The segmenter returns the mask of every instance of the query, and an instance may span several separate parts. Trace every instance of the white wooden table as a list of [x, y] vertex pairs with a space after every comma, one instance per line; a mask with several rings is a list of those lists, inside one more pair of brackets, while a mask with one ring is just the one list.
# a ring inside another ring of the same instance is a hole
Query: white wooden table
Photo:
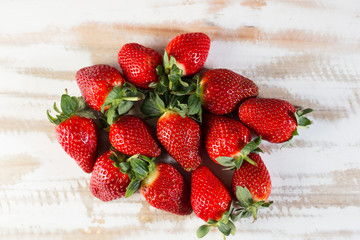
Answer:
[[[270, 199], [275, 202], [270, 209], [261, 211], [259, 219], [254, 223], [247, 219], [237, 223], [237, 235], [227, 239], [302, 239], [360, 239], [360, 71], [360, 2], [356, 0], [308, 0], [286, 1], [282, 0], [202, 1], [189, 0], [159, 1], [102, 1], [97, 3], [81, 0], [48, 1], [42, 0], [17, 1], [1, 0], [0, 8], [0, 239], [196, 239], [195, 231], [203, 222], [194, 215], [180, 217], [150, 207], [138, 192], [130, 198], [105, 203], [93, 197], [89, 190], [89, 175], [81, 171], [56, 142], [54, 128], [48, 121], [45, 113], [67, 88], [71, 95], [81, 95], [73, 76], [79, 68], [102, 63], [118, 67], [117, 54], [122, 45], [128, 42], [136, 42], [155, 49], [162, 53], [168, 41], [180, 33], [198, 31], [208, 34], [212, 41], [209, 57], [205, 65], [208, 69], [223, 67], [237, 72], [255, 81], [260, 88], [260, 96], [281, 98], [300, 106], [313, 108], [314, 112], [310, 117], [314, 124], [309, 129], [301, 131], [291, 147], [279, 150], [281, 146], [264, 142], [261, 147], [265, 150], [263, 157], [272, 177], [273, 189]], [[228, 185], [232, 177], [216, 169], [216, 171]], [[221, 239], [220, 233], [213, 231], [204, 239]], [[213, 170], [218, 166], [207, 162]], [[162, 160], [171, 161], [163, 154]]]

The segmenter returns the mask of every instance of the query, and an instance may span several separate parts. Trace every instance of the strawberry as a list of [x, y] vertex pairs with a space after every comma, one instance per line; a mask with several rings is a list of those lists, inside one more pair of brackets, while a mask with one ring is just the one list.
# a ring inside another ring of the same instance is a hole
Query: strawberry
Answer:
[[92, 173], [90, 181], [90, 190], [93, 195], [103, 201], [111, 201], [125, 196], [126, 189], [130, 182], [128, 175], [121, 172], [119, 166], [116, 165], [116, 161], [111, 160], [112, 151], [107, 151], [96, 160]]
[[101, 64], [97, 65], [86, 67], [79, 70], [76, 74], [76, 80], [79, 87], [82, 95], [86, 103], [92, 108], [97, 111], [100, 111], [103, 104], [107, 96], [112, 89], [116, 86], [122, 87], [125, 82], [125, 80], [118, 70], [108, 65]]
[[241, 122], [227, 117], [209, 114], [204, 114], [204, 139], [207, 152], [212, 160], [215, 162], [228, 167], [231, 169], [235, 168], [239, 168], [244, 160], [254, 163], [247, 155], [251, 152], [258, 152], [262, 150], [258, 148], [261, 139], [257, 139], [251, 142], [251, 135], [249, 130]]
[[[210, 38], [206, 34], [198, 32], [193, 33], [187, 33], [177, 36], [169, 42], [166, 48], [166, 54], [170, 57], [174, 57], [176, 66], [182, 71], [181, 76], [187, 76], [192, 75], [200, 71], [204, 64], [207, 58], [209, 52], [210, 46]], [[164, 64], [165, 68], [169, 67]], [[169, 66], [170, 68], [173, 66]]]
[[242, 101], [248, 98], [255, 97], [258, 95], [258, 88], [255, 83], [251, 80], [244, 77], [230, 70], [226, 69], [214, 69], [206, 72], [202, 75], [200, 79], [199, 94], [203, 107], [211, 113], [219, 115], [223, 115], [231, 112], [237, 109]]
[[185, 181], [182, 176], [174, 167], [169, 164], [163, 163], [159, 163], [155, 165], [154, 171], [149, 174], [147, 178], [142, 181], [140, 189], [147, 202], [154, 207], [162, 210], [180, 215], [186, 215], [191, 214], [192, 210], [190, 202], [190, 191], [189, 187]]
[[121, 167], [121, 171], [128, 174], [131, 180], [125, 195], [127, 197], [131, 196], [139, 187], [143, 195], [149, 204], [156, 208], [172, 213], [180, 215], [189, 215], [192, 211], [190, 201], [190, 189], [180, 173], [173, 167], [169, 164], [165, 163], [155, 163], [154, 160], [142, 155], [135, 155], [125, 160], [127, 161], [119, 164]]
[[82, 97], [71, 97], [66, 93], [61, 96], [61, 107], [62, 113], [57, 107], [55, 102], [54, 104], [54, 108], [57, 113], [56, 118], [51, 116], [49, 110], [47, 111], [47, 115], [50, 122], [56, 125], [55, 129], [57, 140], [68, 155], [74, 159], [84, 172], [89, 173], [92, 171], [97, 155], [98, 134], [98, 130], [96, 125], [92, 118], [95, 118], [94, 114], [88, 109]]
[[253, 131], [267, 141], [275, 143], [280, 143], [291, 140], [293, 136], [298, 135], [297, 128], [305, 128], [312, 123], [308, 118], [304, 117], [305, 114], [312, 112], [312, 109], [296, 110], [296, 108], [288, 102], [280, 99], [264, 98], [247, 99], [240, 107], [238, 112], [240, 120]]
[[129, 115], [124, 115], [119, 118], [110, 128], [109, 137], [110, 143], [119, 151], [127, 155], [131, 155], [140, 154], [150, 157], [155, 157], [160, 156], [161, 150], [157, 143], [155, 139], [155, 135], [150, 127], [140, 118], [135, 116]]
[[186, 115], [188, 110], [186, 105], [180, 104], [176, 96], [170, 96], [169, 104], [166, 108], [164, 101], [157, 95], [151, 92], [141, 107], [142, 112], [149, 117], [153, 117], [160, 116], [157, 122], [157, 127], [156, 131], [158, 139], [170, 155], [172, 157], [187, 171], [191, 171], [196, 169], [200, 165], [201, 161], [200, 149], [201, 147], [201, 130], [199, 124], [194, 120]]
[[145, 96], [129, 83], [125, 83], [125, 80], [117, 69], [108, 65], [100, 64], [80, 69], [76, 74], [76, 80], [82, 95], [86, 103], [93, 109], [97, 111], [103, 111], [108, 110], [106, 113], [108, 123], [111, 125], [117, 117], [129, 111], [133, 105], [133, 101], [137, 101], [143, 99]]
[[252, 215], [256, 221], [258, 209], [262, 207], [269, 207], [272, 203], [272, 201], [266, 202], [270, 194], [271, 190], [271, 181], [269, 173], [266, 167], [259, 154], [251, 153], [250, 152], [249, 157], [257, 164], [255, 165], [251, 164], [247, 162], [244, 162], [239, 169], [237, 169], [234, 173], [232, 181], [232, 190], [233, 194], [237, 197], [239, 206], [241, 207], [239, 213], [238, 218], [244, 217], [248, 217]]
[[209, 231], [211, 226], [216, 226], [224, 235], [235, 234], [236, 229], [234, 224], [229, 218], [232, 208], [232, 199], [229, 192], [224, 184], [205, 166], [201, 166], [192, 172], [191, 181], [191, 205], [195, 214], [210, 225], [203, 225], [198, 229], [197, 234], [199, 238], [205, 236]]
[[121, 49], [118, 54], [118, 60], [121, 68], [126, 78], [129, 82], [133, 84], [137, 87], [144, 89], [150, 89], [149, 84], [158, 82], [158, 77], [156, 73], [156, 67], [162, 64], [162, 58], [160, 54], [156, 51], [150, 48], [141, 45], [136, 43], [129, 43], [124, 45]]
[[174, 111], [166, 111], [159, 119], [157, 123], [157, 135], [158, 139], [172, 157], [187, 171], [191, 171], [196, 169], [200, 165], [201, 161], [200, 151], [201, 135], [201, 130], [199, 124], [192, 119], [187, 116], [182, 117], [180, 114]]

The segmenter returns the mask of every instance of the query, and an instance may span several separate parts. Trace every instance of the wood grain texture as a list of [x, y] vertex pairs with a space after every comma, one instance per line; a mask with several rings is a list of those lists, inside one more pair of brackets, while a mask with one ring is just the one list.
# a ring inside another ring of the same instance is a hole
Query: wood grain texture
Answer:
[[[204, 223], [193, 214], [186, 217], [176, 216], [150, 207], [138, 192], [131, 198], [104, 203], [92, 196], [89, 190], [90, 175], [83, 173], [56, 142], [54, 128], [47, 120], [45, 113], [67, 88], [71, 95], [81, 95], [74, 79], [77, 70], [88, 65], [103, 63], [118, 67], [117, 54], [122, 45], [128, 42], [136, 42], [153, 48], [162, 53], [168, 41], [179, 33], [201, 31], [209, 35], [212, 41], [210, 52], [205, 68], [209, 69], [225, 67], [254, 80], [260, 86], [260, 96], [282, 98], [296, 105], [315, 109], [310, 119], [314, 122], [308, 131], [304, 129], [289, 148], [281, 149], [279, 145], [263, 142], [263, 158], [272, 178], [273, 188], [271, 198], [274, 202], [270, 210], [262, 210], [258, 221], [244, 220], [236, 224], [238, 229], [236, 236], [227, 239], [360, 239], [360, 129], [358, 125], [360, 113], [360, 2], [356, 0], [299, 0], [295, 1], [275, 0], [230, 0], [118, 1], [110, 0], [95, 4], [88, 1], [20, 1], [2, 0], [0, 4], [0, 192], [0, 239], [180, 239], [196, 239], [196, 228]], [[224, 172], [206, 157], [205, 162], [228, 186], [231, 181], [231, 172]], [[204, 239], [218, 239], [222, 236], [214, 230]], [[179, 168], [165, 153], [159, 159], [170, 162]], [[182, 171], [189, 182], [190, 176]], [[133, 113], [139, 113], [138, 107]]]

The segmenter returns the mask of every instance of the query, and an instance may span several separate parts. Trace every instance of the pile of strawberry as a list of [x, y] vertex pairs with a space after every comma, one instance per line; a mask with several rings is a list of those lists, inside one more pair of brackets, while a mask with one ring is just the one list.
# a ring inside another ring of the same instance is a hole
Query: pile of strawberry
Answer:
[[[154, 50], [135, 43], [125, 44], [117, 55], [122, 74], [115, 68], [108, 65], [96, 65], [80, 69], [76, 74], [76, 80], [83, 97], [71, 97], [66, 93], [61, 96], [61, 112], [54, 103], [54, 110], [58, 113], [55, 118], [47, 112], [49, 120], [56, 125], [56, 136], [63, 149], [71, 156], [86, 173], [91, 173], [90, 190], [94, 196], [104, 201], [108, 201], [130, 196], [139, 189], [148, 203], [156, 208], [183, 216], [193, 212], [207, 223], [198, 228], [197, 235], [200, 239], [207, 234], [212, 226], [218, 228], [224, 236], [237, 232], [233, 222], [244, 217], [257, 218], [258, 208], [269, 207], [272, 202], [267, 201], [271, 191], [271, 182], [269, 173], [259, 154], [261, 150], [259, 146], [261, 139], [274, 143], [289, 143], [293, 136], [298, 135], [297, 128], [304, 127], [312, 123], [304, 115], [312, 111], [311, 109], [299, 110], [286, 101], [278, 99], [257, 98], [259, 88], [253, 81], [227, 69], [206, 70], [200, 77], [199, 73], [206, 61], [210, 47], [210, 39], [205, 33], [188, 33], [177, 36], [169, 42], [163, 57]], [[229, 170], [234, 170], [231, 191], [202, 162], [201, 149], [203, 145], [213, 161]], [[157, 162], [156, 159], [164, 150], [181, 165], [183, 169], [191, 173], [191, 186], [189, 187], [180, 172], [170, 164]], [[141, 105], [141, 110], [147, 117], [157, 117], [156, 132], [140, 117], [127, 114], [138, 100]], [[98, 141], [99, 132], [103, 129], [109, 132], [110, 149], [98, 157], [98, 146], [105, 143]], [[226, 115], [236, 110], [239, 118]], [[107, 123], [99, 129], [99, 122]], [[252, 133], [258, 137], [252, 140]]]

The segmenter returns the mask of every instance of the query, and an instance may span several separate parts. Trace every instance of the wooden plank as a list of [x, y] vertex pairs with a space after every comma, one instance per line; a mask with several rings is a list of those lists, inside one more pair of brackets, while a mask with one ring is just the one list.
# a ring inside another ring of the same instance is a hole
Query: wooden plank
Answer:
[[[136, 42], [153, 48], [162, 53], [168, 41], [178, 34], [185, 32], [203, 31], [213, 40], [205, 69], [225, 67], [254, 80], [260, 86], [260, 96], [283, 98], [296, 105], [314, 108], [314, 113], [310, 116], [314, 124], [307, 130], [302, 131], [290, 148], [282, 149], [277, 145], [263, 142], [263, 158], [271, 174], [273, 186], [271, 198], [275, 203], [270, 209], [261, 211], [259, 221], [244, 220], [236, 224], [238, 230], [236, 236], [228, 239], [360, 239], [360, 164], [358, 160], [360, 146], [358, 121], [359, 117], [360, 39], [359, 2], [355, 0], [315, 1], [254, 0], [232, 1], [220, 0], [204, 1], [106, 1], [101, 3], [90, 3], [86, 1], [4, 1], [0, 3], [0, 108], [0, 239], [138, 239], [152, 238], [167, 239], [196, 239], [195, 231], [203, 222], [194, 215], [181, 217], [152, 208], [138, 192], [131, 198], [104, 203], [92, 196], [89, 190], [90, 175], [83, 173], [56, 142], [53, 126], [48, 123], [45, 113], [67, 88], [72, 96], [81, 94], [74, 80], [76, 70], [86, 66], [103, 63], [118, 67], [117, 54], [122, 45], [128, 42]], [[206, 157], [204, 162], [229, 186], [232, 172], [224, 172]], [[205, 239], [218, 239], [222, 236], [214, 230]], [[165, 153], [159, 160], [170, 162], [180, 169]], [[191, 174], [182, 172], [189, 182]], [[137, 107], [133, 113], [140, 113]]]

